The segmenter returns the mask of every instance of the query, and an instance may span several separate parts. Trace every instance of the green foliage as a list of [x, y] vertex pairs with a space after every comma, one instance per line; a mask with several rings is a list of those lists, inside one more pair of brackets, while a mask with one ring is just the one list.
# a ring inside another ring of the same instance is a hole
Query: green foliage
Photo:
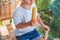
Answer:
[[[51, 30], [51, 32], [50, 30], [51, 34], [49, 34], [56, 38], [60, 38], [60, 19], [59, 21], [53, 13], [50, 13], [48, 12], [50, 0], [37, 0], [35, 1], [38, 9], [39, 14], [40, 14], [43, 21], [46, 25], [50, 26]], [[40, 32], [44, 33], [42, 32], [44, 31], [40, 31], [42, 30], [38, 28]]]
[[50, 0], [36, 0], [36, 3], [38, 10], [39, 13], [41, 10], [45, 10], [49, 8], [49, 5], [48, 7]]
[[52, 20], [51, 31], [54, 37], [59, 38], [60, 38], [60, 20], [57, 20], [56, 17], [54, 21], [53, 22]]
[[50, 34], [49, 33], [48, 40], [54, 40], [54, 37]]
[[10, 25], [12, 23], [12, 19], [10, 19]]

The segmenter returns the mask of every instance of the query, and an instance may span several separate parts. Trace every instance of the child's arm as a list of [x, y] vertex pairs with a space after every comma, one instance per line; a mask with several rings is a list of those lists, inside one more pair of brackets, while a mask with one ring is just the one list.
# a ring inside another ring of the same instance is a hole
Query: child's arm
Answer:
[[44, 34], [44, 40], [47, 40], [48, 36], [48, 31], [49, 33], [50, 29], [47, 25], [46, 26], [38, 15], [37, 17], [37, 21], [40, 26], [44, 31], [45, 33], [44, 32], [45, 36]]
[[48, 31], [51, 29], [46, 25], [44, 24], [40, 17], [41, 16], [37, 16], [37, 21], [39, 25], [40, 27], [41, 25], [41, 27], [45, 32], [45, 30]]
[[21, 29], [29, 26], [31, 24], [28, 22], [26, 23], [20, 23], [16, 25], [15, 25], [17, 29], [20, 29], [21, 27]]
[[48, 38], [48, 32], [47, 30], [44, 34], [44, 40], [47, 40]]
[[[31, 26], [32, 26], [36, 25], [36, 21], [31, 20], [31, 21], [24, 23], [20, 23], [16, 25], [15, 25], [17, 29], [19, 29], [22, 28], [20, 29], [25, 28]], [[33, 23], [33, 24], [32, 25], [32, 23]]]

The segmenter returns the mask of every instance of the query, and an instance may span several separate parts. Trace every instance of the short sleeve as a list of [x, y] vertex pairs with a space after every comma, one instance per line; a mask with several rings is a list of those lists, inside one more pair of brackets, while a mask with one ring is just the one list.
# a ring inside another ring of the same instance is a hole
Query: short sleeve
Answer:
[[18, 11], [14, 11], [13, 16], [13, 21], [15, 25], [20, 24], [18, 23], [22, 23], [22, 16]]

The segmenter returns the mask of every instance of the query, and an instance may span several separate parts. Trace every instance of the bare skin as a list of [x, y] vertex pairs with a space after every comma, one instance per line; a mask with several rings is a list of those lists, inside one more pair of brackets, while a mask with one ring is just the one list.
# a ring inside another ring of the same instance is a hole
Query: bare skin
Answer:
[[38, 40], [47, 40], [48, 36], [48, 31], [49, 33], [50, 29], [47, 25], [45, 25], [39, 16], [37, 17], [39, 26], [42, 28], [45, 33], [43, 34], [45, 34], [44, 37], [43, 37]]

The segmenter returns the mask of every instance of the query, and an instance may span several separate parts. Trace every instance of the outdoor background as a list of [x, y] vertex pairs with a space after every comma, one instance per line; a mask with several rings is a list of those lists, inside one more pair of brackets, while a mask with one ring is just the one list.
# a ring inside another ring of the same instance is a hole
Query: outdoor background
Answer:
[[[35, 0], [36, 6], [37, 6], [38, 12], [43, 22], [44, 22], [44, 24], [48, 25], [50, 27], [50, 31], [48, 36], [48, 40], [60, 40], [60, 0]], [[12, 17], [13, 12], [17, 5], [17, 4], [21, 3], [21, 0], [0, 0], [0, 30], [1, 30], [1, 32], [0, 32], [0, 40], [16, 40], [14, 33], [11, 32], [11, 30], [15, 30], [13, 28], [14, 27], [14, 23], [13, 23], [13, 17]], [[44, 35], [44, 33], [43, 30], [37, 25], [38, 32], [41, 33], [42, 35]], [[3, 33], [3, 31], [6, 31], [8, 29], [8, 31], [4, 33]], [[4, 34], [2, 37], [1, 32]], [[9, 33], [9, 35], [7, 36], [7, 33]], [[4, 30], [2, 31], [2, 30]], [[8, 31], [10, 31], [8, 32]], [[1, 28], [2, 28], [2, 29]]]
[[[42, 19], [45, 24], [49, 26], [51, 30], [50, 29], [48, 40], [55, 40], [53, 39], [58, 40], [60, 40], [60, 18], [59, 20], [60, 16], [60, 13], [58, 13], [59, 10], [56, 12], [57, 13], [53, 12], [49, 12], [50, 10], [49, 11], [50, 8], [50, 4], [51, 6], [54, 1], [54, 0], [36, 0], [35, 2], [37, 6], [38, 10], [38, 12], [41, 16]], [[59, 9], [60, 7], [60, 2], [59, 0], [55, 0], [55, 1], [56, 4], [59, 5], [59, 7], [57, 6], [54, 7], [56, 7], [58, 7], [54, 9], [56, 10], [58, 8]], [[40, 33], [43, 33], [43, 31], [39, 28], [38, 28]], [[58, 2], [59, 4], [57, 4]], [[58, 17], [57, 18], [57, 16], [58, 16]]]

